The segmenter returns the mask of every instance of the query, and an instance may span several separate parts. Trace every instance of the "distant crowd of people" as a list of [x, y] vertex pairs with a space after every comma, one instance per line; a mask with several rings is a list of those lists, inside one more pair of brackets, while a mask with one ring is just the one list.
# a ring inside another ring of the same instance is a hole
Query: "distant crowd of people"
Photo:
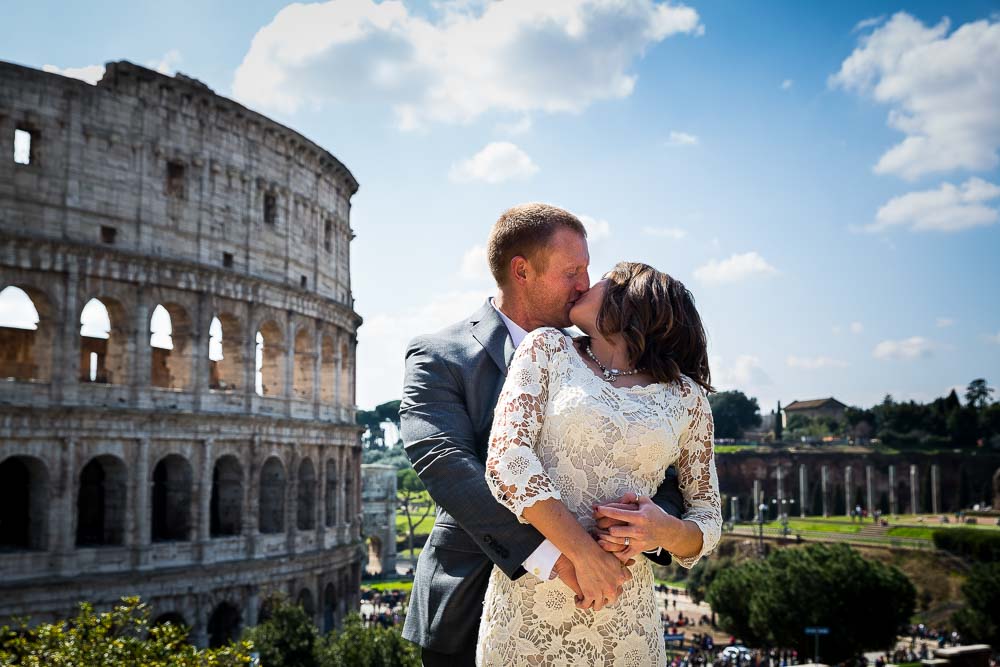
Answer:
[[385, 628], [399, 626], [403, 621], [403, 607], [407, 597], [407, 593], [397, 590], [385, 591], [362, 589], [361, 593], [362, 611], [362, 621], [366, 627], [380, 626]]

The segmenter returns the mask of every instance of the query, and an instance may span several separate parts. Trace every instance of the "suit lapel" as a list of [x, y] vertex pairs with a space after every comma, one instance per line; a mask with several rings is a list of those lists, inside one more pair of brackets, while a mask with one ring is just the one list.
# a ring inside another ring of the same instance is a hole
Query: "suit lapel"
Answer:
[[507, 328], [499, 314], [488, 301], [475, 315], [471, 321], [473, 336], [486, 351], [505, 377], [508, 367], [515, 351]]

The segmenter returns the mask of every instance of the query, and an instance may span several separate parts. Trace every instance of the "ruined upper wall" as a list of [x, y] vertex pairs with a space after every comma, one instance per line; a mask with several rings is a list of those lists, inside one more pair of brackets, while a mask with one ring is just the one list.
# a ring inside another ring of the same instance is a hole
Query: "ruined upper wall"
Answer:
[[[359, 187], [351, 173], [332, 155], [298, 133], [215, 93], [202, 83], [180, 74], [172, 77], [124, 61], [108, 64], [104, 78], [95, 86], [74, 79], [0, 61], [0, 228], [89, 244], [102, 244], [147, 255], [183, 259], [304, 289], [351, 307], [349, 200]], [[31, 136], [30, 164], [18, 164], [13, 159], [16, 129]]]

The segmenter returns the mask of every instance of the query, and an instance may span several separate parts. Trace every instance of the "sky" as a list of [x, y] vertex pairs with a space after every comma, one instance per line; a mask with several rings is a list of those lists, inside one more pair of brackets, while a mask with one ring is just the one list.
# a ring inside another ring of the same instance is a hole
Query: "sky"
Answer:
[[364, 409], [400, 397], [405, 344], [414, 335], [437, 330], [474, 312], [493, 290], [483, 251], [491, 225], [507, 206], [545, 200], [575, 212], [588, 225], [594, 282], [618, 260], [645, 261], [683, 282], [692, 291], [708, 332], [712, 379], [718, 389], [741, 389], [769, 412], [777, 403], [832, 396], [850, 405], [869, 406], [891, 393], [898, 400], [929, 401], [980, 377], [1000, 381], [1000, 2], [695, 2], [672, 4], [650, 0], [464, 0], [410, 3], [345, 0], [308, 4], [274, 2], [66, 3], [37, 0], [10, 5], [0, 59], [95, 81], [106, 62], [125, 59], [173, 74], [180, 71], [302, 133], [337, 156], [361, 183], [352, 201], [352, 277], [356, 309], [366, 321], [358, 332], [357, 403]]

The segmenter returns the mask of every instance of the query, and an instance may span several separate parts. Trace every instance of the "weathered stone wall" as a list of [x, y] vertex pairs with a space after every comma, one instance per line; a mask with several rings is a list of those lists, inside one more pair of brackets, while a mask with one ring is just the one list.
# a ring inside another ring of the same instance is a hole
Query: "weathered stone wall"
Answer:
[[[770, 508], [768, 516], [772, 518], [782, 500], [789, 516], [844, 515], [859, 505], [870, 511], [878, 509], [885, 513], [911, 513], [952, 512], [979, 504], [988, 505], [994, 502], [993, 478], [1000, 467], [1000, 452], [985, 451], [939, 454], [908, 453], [895, 455], [875, 453], [822, 452], [815, 451], [745, 451], [717, 455], [716, 462], [721, 494], [738, 498], [739, 514], [745, 520], [753, 518], [762, 494]], [[728, 517], [733, 508], [728, 502], [723, 514]], [[759, 496], [754, 499], [755, 487]]]
[[[266, 593], [279, 590], [302, 603], [322, 628], [329, 628], [356, 604], [361, 568], [360, 442], [354, 416], [355, 350], [359, 323], [350, 290], [350, 200], [358, 183], [336, 158], [295, 132], [220, 96], [182, 74], [172, 78], [125, 62], [111, 63], [98, 86], [0, 62], [0, 287], [17, 286], [29, 296], [40, 318], [35, 331], [0, 326], [4, 380], [0, 380], [0, 487], [0, 621], [18, 614], [44, 620], [69, 616], [81, 599], [106, 607], [122, 595], [141, 595], [155, 611], [191, 626], [198, 644], [215, 643], [257, 620]], [[93, 298], [105, 306], [111, 325], [107, 339], [81, 335], [81, 312]], [[158, 304], [170, 314], [172, 349], [151, 346], [151, 317]], [[12, 159], [15, 136], [32, 138], [28, 165]], [[220, 321], [222, 360], [208, 356]], [[258, 349], [263, 360], [263, 388], [255, 387]]]
[[396, 575], [396, 509], [397, 471], [394, 466], [379, 464], [365, 464], [361, 466], [362, 472], [362, 509], [363, 513], [362, 534], [368, 543], [366, 568], [369, 574]]

